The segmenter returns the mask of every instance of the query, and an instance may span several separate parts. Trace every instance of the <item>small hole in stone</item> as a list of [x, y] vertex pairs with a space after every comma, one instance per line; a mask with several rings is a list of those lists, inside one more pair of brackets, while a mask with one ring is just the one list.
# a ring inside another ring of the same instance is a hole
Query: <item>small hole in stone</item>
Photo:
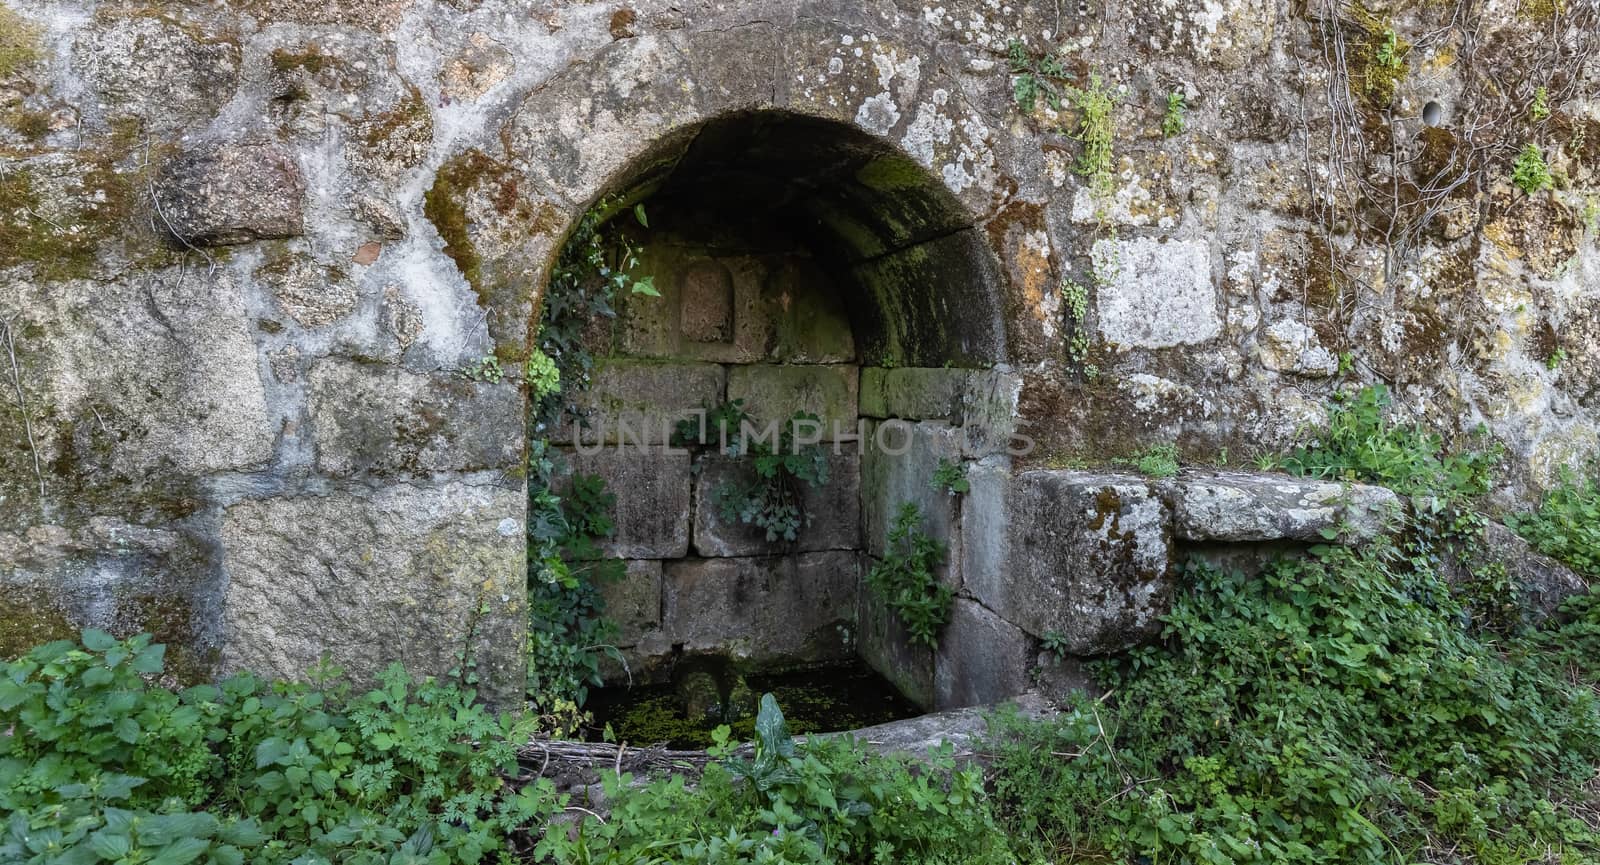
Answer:
[[1423, 108], [1422, 116], [1424, 123], [1430, 126], [1438, 126], [1442, 119], [1443, 108], [1438, 101], [1429, 101]]

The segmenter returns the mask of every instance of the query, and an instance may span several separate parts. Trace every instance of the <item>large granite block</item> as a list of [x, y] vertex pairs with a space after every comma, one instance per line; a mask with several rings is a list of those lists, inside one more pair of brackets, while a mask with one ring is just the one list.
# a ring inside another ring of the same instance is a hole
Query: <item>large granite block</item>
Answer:
[[1013, 475], [1001, 466], [977, 464], [968, 472], [973, 489], [963, 507], [962, 575], [966, 590], [989, 608], [1036, 637], [1058, 632], [1071, 653], [1089, 655], [1121, 651], [1155, 635], [1174, 588], [1169, 513], [1146, 481], [1137, 476], [1037, 469]]
[[997, 703], [1028, 691], [1034, 657], [1032, 640], [1020, 629], [980, 604], [965, 598], [957, 598], [953, 603], [950, 620], [942, 631], [935, 659], [935, 710], [942, 710]]

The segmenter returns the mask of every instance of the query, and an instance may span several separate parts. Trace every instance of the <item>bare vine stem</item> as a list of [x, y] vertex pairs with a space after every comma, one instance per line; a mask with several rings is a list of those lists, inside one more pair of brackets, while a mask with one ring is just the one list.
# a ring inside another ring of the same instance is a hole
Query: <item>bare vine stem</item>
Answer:
[[25, 398], [15, 346], [13, 321], [9, 319], [0, 319], [0, 335], [3, 335], [9, 359], [9, 366], [15, 391], [18, 408], [23, 420], [24, 429], [32, 460], [33, 468], [39, 490], [40, 501], [42, 506], [46, 491], [41, 462]]

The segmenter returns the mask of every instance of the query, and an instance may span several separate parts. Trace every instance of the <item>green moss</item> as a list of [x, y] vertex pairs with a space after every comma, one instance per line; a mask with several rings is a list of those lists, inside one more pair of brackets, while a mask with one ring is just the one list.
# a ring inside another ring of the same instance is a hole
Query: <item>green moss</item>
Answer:
[[1406, 59], [1412, 45], [1397, 34], [1390, 21], [1381, 18], [1357, 5], [1352, 11], [1355, 25], [1359, 32], [1359, 42], [1349, 54], [1348, 69], [1352, 85], [1375, 108], [1386, 108], [1393, 100], [1399, 84], [1409, 74]]
[[324, 52], [317, 43], [312, 43], [299, 50], [295, 51], [281, 48], [273, 50], [269, 56], [269, 61], [273, 69], [279, 72], [288, 72], [303, 70], [314, 75], [338, 64], [336, 58]]
[[[478, 150], [470, 150], [452, 159], [439, 168], [432, 186], [424, 195], [424, 213], [445, 242], [444, 253], [452, 259], [463, 276], [476, 292], [482, 288], [482, 260], [470, 236], [471, 222], [466, 209], [465, 199], [485, 178], [498, 179], [503, 167]], [[503, 185], [496, 196], [497, 209], [515, 199], [516, 189], [514, 183], [507, 187]]]
[[0, 660], [13, 660], [37, 645], [57, 640], [74, 638], [79, 631], [61, 612], [44, 590], [23, 586], [0, 586]]
[[391, 110], [376, 114], [363, 124], [362, 138], [367, 147], [382, 148], [398, 139], [412, 137], [420, 127], [431, 130], [432, 116], [425, 99], [417, 87], [410, 85], [406, 96]]
[[19, 15], [0, 4], [0, 79], [8, 78], [23, 67], [36, 61], [41, 57], [38, 28], [22, 19]]
[[5, 112], [0, 118], [3, 123], [31, 142], [37, 143], [46, 137], [50, 131], [51, 113], [44, 111], [37, 111], [19, 107]]
[[856, 171], [855, 177], [858, 182], [876, 191], [889, 193], [921, 188], [929, 184], [929, 175], [923, 167], [909, 158], [898, 155], [886, 155], [875, 158]]
[[69, 198], [74, 209], [67, 214], [50, 217], [41, 212], [43, 180], [32, 169], [24, 168], [0, 176], [0, 266], [31, 264], [41, 279], [60, 279], [86, 276], [94, 270], [102, 243], [122, 236], [135, 201], [131, 178], [117, 171], [108, 158], [91, 156], [81, 165], [81, 173], [65, 182], [62, 194]]

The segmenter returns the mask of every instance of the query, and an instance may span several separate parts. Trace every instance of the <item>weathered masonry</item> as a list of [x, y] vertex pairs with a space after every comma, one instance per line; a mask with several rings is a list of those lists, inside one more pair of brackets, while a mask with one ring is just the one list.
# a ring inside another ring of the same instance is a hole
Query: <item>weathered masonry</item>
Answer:
[[[642, 240], [665, 296], [625, 309], [597, 378], [598, 413], [657, 420], [725, 398], [825, 410], [849, 425], [903, 421], [920, 444], [902, 458], [843, 455], [804, 542], [774, 553], [698, 508], [715, 459], [594, 455], [619, 485], [642, 474], [615, 551], [634, 562], [633, 651], [747, 640], [767, 623], [729, 616], [730, 633], [674, 631], [678, 601], [711, 609], [751, 584], [786, 593], [833, 585], [826, 602], [767, 596], [749, 610], [802, 604], [827, 640], [780, 650], [862, 653], [928, 706], [985, 701], [1057, 669], [1037, 654], [1043, 633], [1059, 632], [1075, 656], [1109, 653], [1148, 635], [1184, 555], [1380, 530], [1399, 506], [1383, 494], [1238, 474], [1320, 420], [1331, 393], [1358, 382], [1387, 382], [1405, 415], [1457, 435], [1481, 426], [1506, 449], [1505, 507], [1600, 451], [1600, 119], [1593, 2], [1475, 6], [1470, 39], [1427, 4], [1372, 4], [1374, 18], [1407, 38], [1402, 73], [1370, 64], [1376, 32], [1325, 2], [1163, 0], [1157, 3], [509, 2], [490, 0], [119, 2], [0, 0], [0, 654], [89, 625], [154, 632], [177, 647], [185, 677], [238, 667], [295, 675], [325, 653], [361, 673], [394, 659], [440, 671], [470, 648], [490, 689], [509, 698], [522, 688], [526, 563], [526, 390], [520, 376], [552, 260], [578, 218], [608, 192], [648, 196], [655, 219]], [[911, 652], [851, 582], [881, 546], [887, 509], [918, 497], [950, 554], [956, 613], [938, 657]], [[1236, 467], [1157, 483], [1101, 469], [1151, 445], [1172, 443], [1191, 464]], [[1103, 122], [1030, 78], [1046, 54], [1108, 100]], [[967, 462], [972, 492], [955, 499], [925, 483], [940, 458]], [[1512, 183], [1512, 163], [1533, 145], [1552, 184]], [[1329, 38], [1346, 40], [1351, 66], [1329, 67]], [[1087, 138], [1109, 146], [1108, 163], [1084, 163]], [[493, 357], [504, 376], [463, 375]], [[1018, 434], [1036, 445], [1026, 456], [1004, 452]]]

